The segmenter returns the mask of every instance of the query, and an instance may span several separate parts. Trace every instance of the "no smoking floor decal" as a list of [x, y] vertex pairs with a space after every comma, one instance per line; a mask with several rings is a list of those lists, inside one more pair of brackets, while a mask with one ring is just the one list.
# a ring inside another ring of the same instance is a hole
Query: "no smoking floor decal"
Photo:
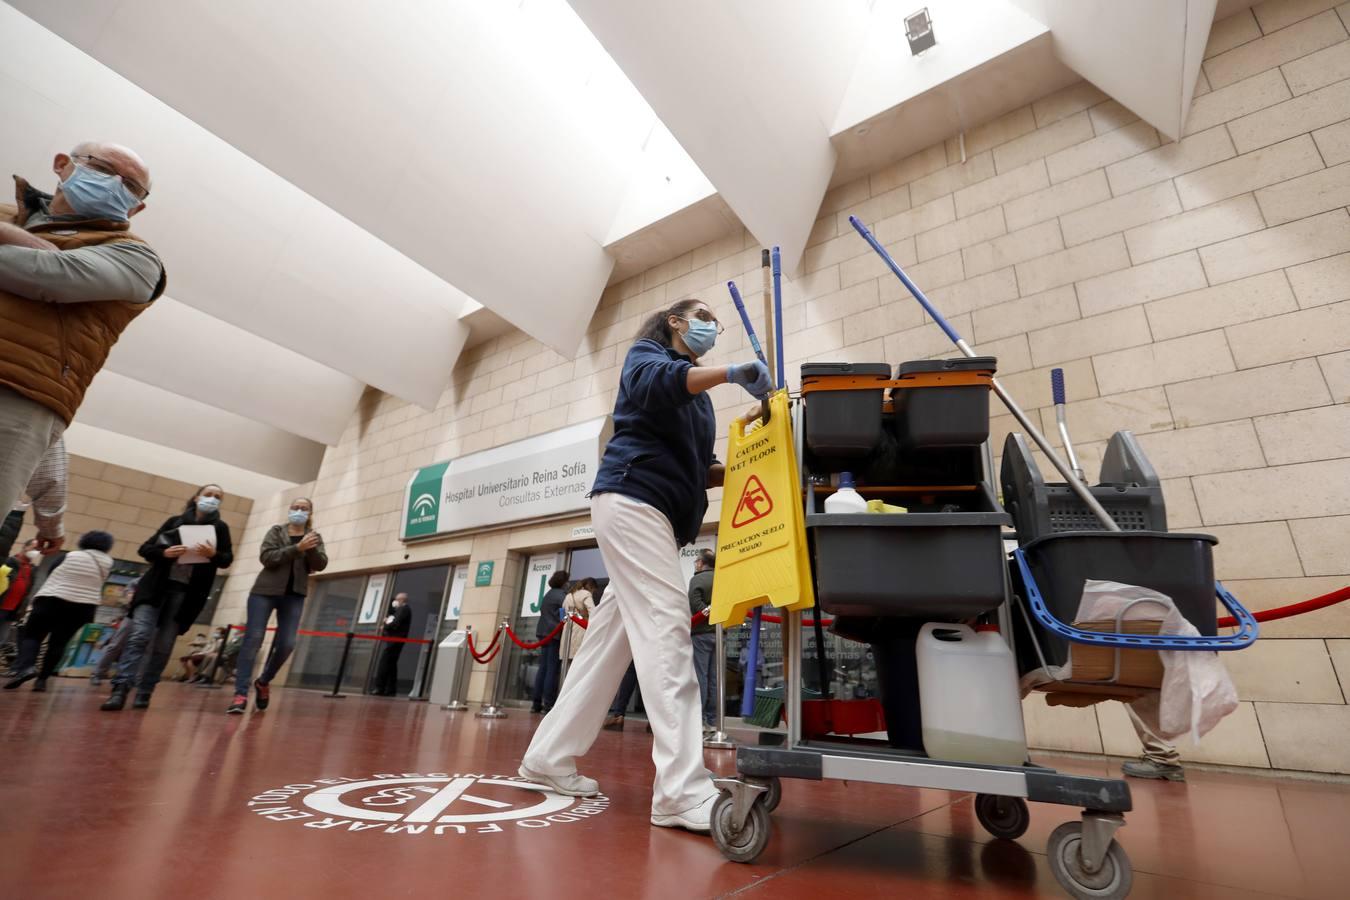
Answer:
[[247, 801], [251, 812], [270, 821], [297, 822], [310, 829], [421, 835], [501, 833], [511, 828], [535, 829], [581, 821], [605, 811], [609, 802], [606, 796], [587, 799], [562, 796], [520, 776], [436, 773], [407, 773], [318, 779], [313, 782], [290, 784], [260, 793]]

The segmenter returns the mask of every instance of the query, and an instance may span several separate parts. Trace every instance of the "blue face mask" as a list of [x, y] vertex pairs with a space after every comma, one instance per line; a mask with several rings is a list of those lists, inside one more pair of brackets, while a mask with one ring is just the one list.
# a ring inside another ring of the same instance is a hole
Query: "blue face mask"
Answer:
[[142, 202], [123, 183], [119, 177], [99, 172], [84, 166], [76, 165], [74, 171], [60, 186], [61, 193], [74, 212], [83, 218], [125, 221], [129, 220], [129, 211]]
[[208, 496], [203, 496], [196, 499], [196, 508], [198, 513], [209, 514], [217, 512], [221, 503], [220, 498]]
[[697, 357], [701, 357], [707, 354], [714, 346], [718, 335], [717, 328], [715, 324], [697, 319], [686, 319], [689, 323], [689, 327], [682, 337], [689, 350]]
[[293, 509], [288, 512], [288, 520], [292, 525], [299, 526], [303, 526], [308, 522], [309, 514], [307, 511], [299, 509]]

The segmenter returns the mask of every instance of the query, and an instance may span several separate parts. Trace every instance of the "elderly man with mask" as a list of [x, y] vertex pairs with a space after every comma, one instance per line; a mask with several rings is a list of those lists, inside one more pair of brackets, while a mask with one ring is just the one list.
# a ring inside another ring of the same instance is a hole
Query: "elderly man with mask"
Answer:
[[[59, 480], [64, 495], [65, 453], [57, 444], [80, 405], [87, 388], [125, 327], [165, 290], [165, 271], [156, 253], [129, 229], [129, 219], [144, 208], [151, 181], [145, 164], [133, 151], [115, 144], [87, 142], [54, 157], [53, 170], [60, 181], [49, 195], [16, 176], [16, 205], [0, 204], [0, 511], [11, 511], [42, 461], [47, 477]], [[56, 552], [62, 541], [60, 518], [55, 514], [38, 523], [44, 552]]]

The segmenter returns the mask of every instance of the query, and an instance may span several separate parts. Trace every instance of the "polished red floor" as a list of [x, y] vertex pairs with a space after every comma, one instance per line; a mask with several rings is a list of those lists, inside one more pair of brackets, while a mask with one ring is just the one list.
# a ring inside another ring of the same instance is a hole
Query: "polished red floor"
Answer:
[[[769, 847], [754, 866], [726, 863], [708, 838], [649, 826], [650, 739], [636, 723], [625, 734], [603, 732], [582, 770], [600, 779], [609, 801], [556, 809], [552, 796], [494, 781], [512, 776], [535, 720], [523, 711], [493, 723], [415, 703], [355, 697], [333, 701], [311, 692], [277, 691], [268, 713], [227, 718], [225, 693], [164, 685], [149, 711], [99, 712], [104, 693], [82, 681], [55, 678], [49, 693], [6, 692], [0, 698], [0, 898], [470, 897], [479, 898], [695, 898], [1062, 897], [1042, 854], [1049, 831], [1076, 814], [1065, 808], [1034, 805], [1032, 829], [1018, 842], [993, 841], [975, 823], [969, 795], [858, 784], [787, 782]], [[1188, 784], [1134, 783], [1135, 810], [1118, 836], [1135, 864], [1134, 898], [1346, 897], [1350, 891], [1350, 785], [1194, 772]], [[1044, 758], [1062, 769], [1105, 774], [1109, 764]], [[710, 766], [727, 769], [733, 754], [708, 752]]]

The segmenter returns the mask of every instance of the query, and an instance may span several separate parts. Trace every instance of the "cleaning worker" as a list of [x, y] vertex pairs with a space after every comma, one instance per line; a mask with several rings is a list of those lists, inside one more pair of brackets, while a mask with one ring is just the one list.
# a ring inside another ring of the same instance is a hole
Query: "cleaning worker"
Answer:
[[522, 760], [519, 774], [569, 796], [596, 796], [599, 784], [576, 773], [576, 759], [591, 748], [630, 660], [634, 663], [654, 738], [652, 755], [656, 770], [650, 820], [653, 825], [708, 833], [712, 805], [718, 794], [704, 765], [701, 702], [694, 669], [687, 597], [678, 549], [696, 539], [708, 505], [706, 489], [721, 484], [724, 470], [713, 454], [716, 428], [713, 404], [705, 392], [717, 385], [734, 382], [759, 399], [768, 395], [772, 386], [766, 365], [757, 361], [728, 366], [699, 366], [696, 361], [706, 356], [723, 330], [708, 304], [689, 298], [653, 314], [645, 321], [624, 361], [613, 418], [614, 431], [604, 453], [591, 494], [592, 523], [610, 581], [553, 711], [544, 718]]

